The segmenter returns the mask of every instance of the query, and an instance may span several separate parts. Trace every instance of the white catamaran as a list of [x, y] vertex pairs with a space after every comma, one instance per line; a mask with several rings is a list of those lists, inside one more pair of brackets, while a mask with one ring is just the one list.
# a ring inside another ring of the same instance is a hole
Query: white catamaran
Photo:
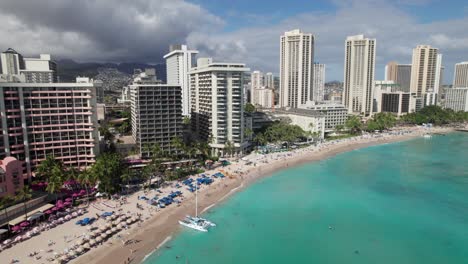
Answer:
[[179, 223], [180, 224], [187, 227], [203, 232], [207, 232], [208, 230], [207, 228], [211, 226], [212, 227], [216, 226], [217, 225], [212, 222], [211, 222], [206, 219], [199, 217], [198, 216], [198, 188], [196, 188], [196, 212], [195, 217], [189, 216], [188, 214], [184, 220], [180, 220]]

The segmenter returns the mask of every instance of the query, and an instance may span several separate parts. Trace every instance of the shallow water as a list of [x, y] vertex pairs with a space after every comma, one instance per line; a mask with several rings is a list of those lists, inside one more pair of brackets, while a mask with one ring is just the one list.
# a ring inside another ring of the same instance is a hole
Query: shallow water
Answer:
[[218, 227], [212, 228], [207, 234], [186, 229], [145, 261], [144, 264], [167, 263], [324, 263], [468, 263], [468, 134], [456, 133], [445, 136], [435, 136], [430, 139], [419, 138], [405, 142], [376, 146], [345, 153], [323, 161], [289, 169], [262, 180], [231, 197], [222, 204], [209, 210], [204, 216], [217, 223]]

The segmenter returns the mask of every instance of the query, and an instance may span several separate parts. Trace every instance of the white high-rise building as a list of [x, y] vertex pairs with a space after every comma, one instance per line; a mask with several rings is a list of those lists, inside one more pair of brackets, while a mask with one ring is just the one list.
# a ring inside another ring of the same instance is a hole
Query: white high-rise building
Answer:
[[312, 100], [313, 72], [314, 52], [314, 36], [309, 33], [303, 33], [298, 29], [297, 29], [284, 33], [280, 40], [280, 84], [279, 103], [280, 107], [288, 107], [297, 108], [304, 104], [308, 101]]
[[418, 45], [413, 51], [412, 66], [411, 83], [410, 92], [414, 95], [419, 97], [423, 97], [428, 92], [434, 92], [434, 88], [437, 86], [436, 81], [438, 73], [440, 74], [440, 70], [437, 70], [438, 66], [438, 49], [432, 47], [428, 45]]
[[376, 39], [365, 38], [361, 35], [347, 37], [345, 44], [344, 79], [344, 89], [342, 99], [343, 104], [347, 107], [349, 114], [362, 114], [366, 116], [372, 115], [373, 101], [373, 95], [375, 71], [376, 43]]
[[4, 52], [0, 53], [0, 74], [16, 75], [20, 75], [20, 70], [24, 70], [25, 67], [23, 58], [21, 54], [10, 48]]
[[265, 74], [264, 79], [264, 86], [266, 86], [268, 88], [273, 89], [275, 88], [274, 83], [274, 77], [273, 73], [269, 72]]
[[58, 82], [57, 71], [57, 66], [55, 62], [51, 60], [50, 54], [40, 54], [40, 58], [24, 58], [25, 69], [20, 71], [21, 73], [25, 75], [26, 82], [31, 83], [53, 83]]
[[324, 95], [325, 75], [325, 64], [314, 63], [313, 70], [313, 93], [312, 100], [315, 101], [320, 102], [324, 100]]
[[455, 64], [454, 77], [453, 83], [453, 87], [468, 87], [468, 61], [466, 62], [462, 62]]
[[432, 93], [433, 92], [436, 94], [438, 94], [443, 81], [442, 79], [443, 77], [443, 73], [442, 58], [442, 54], [437, 54], [436, 68], [436, 72], [434, 86]]
[[256, 101], [251, 102], [256, 106], [260, 106], [263, 108], [272, 108], [274, 105], [274, 90], [266, 87], [262, 87], [261, 89], [255, 89], [254, 92], [255, 93], [254, 97]]
[[255, 91], [264, 87], [264, 76], [262, 72], [258, 71], [254, 71], [251, 75], [251, 85], [250, 89], [251, 95], [251, 101], [254, 105], [258, 100], [258, 98], [256, 96], [259, 94]]
[[455, 88], [450, 88], [446, 89], [445, 104], [445, 108], [447, 108], [451, 109], [455, 111], [463, 111], [468, 112], [468, 87], [459, 88], [453, 87]]
[[250, 70], [245, 64], [235, 63], [214, 63], [211, 58], [199, 58], [197, 61], [197, 66], [190, 71], [191, 85], [191, 105], [192, 109], [191, 113], [192, 127], [202, 139], [209, 140], [213, 155], [220, 156], [225, 156], [229, 149], [233, 149], [236, 154], [242, 154], [248, 146], [248, 142], [244, 136], [245, 123], [244, 120], [244, 106], [243, 102], [244, 90], [244, 74]]
[[182, 112], [184, 116], [190, 115], [190, 101], [191, 103], [190, 94], [190, 78], [188, 72], [194, 67], [196, 62], [195, 58], [199, 51], [193, 50], [189, 50], [186, 45], [170, 45], [170, 52], [163, 57], [166, 59], [166, 63], [167, 85], [177, 85], [181, 86], [182, 92]]

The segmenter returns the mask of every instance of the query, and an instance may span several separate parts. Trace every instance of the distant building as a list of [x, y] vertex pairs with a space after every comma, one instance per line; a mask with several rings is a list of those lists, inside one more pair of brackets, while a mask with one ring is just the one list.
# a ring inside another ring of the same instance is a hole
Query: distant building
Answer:
[[454, 78], [453, 83], [453, 87], [468, 87], [468, 62], [461, 62], [456, 64], [455, 65]]
[[411, 80], [411, 64], [398, 64], [395, 62], [391, 62], [386, 65], [385, 70], [385, 81], [392, 81], [400, 86], [400, 91], [407, 92], [411, 91], [410, 90]]
[[49, 155], [53, 156], [68, 166], [79, 168], [86, 168], [95, 162], [95, 158], [99, 151], [97, 127], [96, 100], [96, 92], [92, 80], [87, 79], [87, 81], [82, 80], [78, 83], [14, 83], [0, 82], [0, 98], [1, 126], [3, 131], [3, 140], [0, 140], [0, 158], [13, 157], [21, 161], [25, 161], [24, 176], [31, 177], [34, 168]]
[[312, 100], [315, 101], [320, 102], [324, 100], [325, 79], [325, 64], [314, 63], [313, 68], [313, 91]]
[[0, 161], [0, 198], [7, 195], [14, 196], [18, 191], [22, 189], [24, 184], [23, 177], [23, 162], [19, 161], [13, 157], [7, 157]]
[[57, 64], [51, 60], [51, 56], [48, 54], [40, 54], [40, 58], [24, 58], [25, 68], [26, 69], [19, 71], [26, 76], [26, 82], [31, 83], [51, 83], [58, 82], [57, 71]]
[[131, 103], [131, 91], [129, 86], [124, 86], [122, 89], [121, 93], [121, 97], [117, 99], [117, 101], [120, 105], [121, 104]]
[[181, 86], [182, 92], [182, 112], [184, 116], [189, 116], [191, 107], [190, 106], [190, 83], [189, 72], [195, 65], [196, 61], [195, 61], [198, 51], [194, 50], [190, 50], [186, 45], [170, 45], [170, 52], [163, 57], [166, 59], [166, 65], [167, 83], [170, 85], [177, 85]]
[[397, 114], [395, 115], [399, 116], [405, 114], [410, 113], [411, 107], [411, 97], [410, 93], [400, 92], [385, 92], [381, 94], [381, 98], [379, 108], [379, 112], [384, 112]]
[[213, 62], [211, 58], [199, 58], [197, 61], [197, 67], [192, 69], [190, 73], [191, 81], [192, 103], [192, 127], [203, 140], [209, 140], [213, 155], [223, 156], [227, 153], [225, 147], [229, 142], [233, 144], [235, 153], [242, 154], [249, 144], [244, 135], [245, 124], [244, 123], [244, 107], [243, 103], [244, 91], [243, 87], [244, 83], [244, 73], [249, 71], [245, 64], [235, 63], [219, 63]]
[[6, 51], [1, 53], [0, 54], [0, 74], [15, 75], [24, 75], [24, 82], [31, 83], [53, 83], [58, 82], [57, 71], [57, 66], [55, 62], [51, 60], [51, 56], [48, 54], [40, 54], [40, 58], [25, 58], [20, 54], [11, 48]]
[[358, 35], [354, 36], [351, 36], [346, 39], [345, 46], [344, 84], [344, 89], [342, 99], [343, 103], [348, 109], [348, 113], [352, 114], [368, 116], [372, 116], [372, 111], [375, 70], [376, 46], [376, 39], [372, 39], [366, 38], [362, 35]]
[[324, 115], [317, 111], [308, 109], [288, 108], [283, 108], [279, 109], [269, 110], [263, 111], [272, 117], [272, 119], [284, 118], [290, 122], [290, 124], [299, 126], [305, 131], [314, 133], [318, 133], [320, 138], [324, 138], [325, 128], [325, 115]]
[[297, 29], [283, 33], [285, 34], [280, 38], [280, 82], [279, 105], [281, 107], [288, 107], [297, 108], [301, 105], [306, 104], [306, 102], [312, 100], [313, 74], [314, 50], [314, 35], [308, 33], [304, 33]]
[[435, 92], [433, 87], [436, 87], [436, 77], [438, 70], [438, 49], [432, 47], [428, 45], [418, 45], [413, 51], [412, 66], [412, 70], [410, 92], [415, 95], [419, 97], [424, 97], [425, 92]]
[[274, 90], [276, 86], [275, 85], [275, 76], [270, 72], [269, 72], [265, 74], [264, 79], [264, 86], [267, 88], [273, 89]]
[[468, 112], [468, 87], [464, 87], [462, 88], [447, 88], [446, 91], [446, 97], [445, 108], [447, 108], [451, 109], [455, 111], [463, 111]]
[[391, 93], [401, 91], [400, 87], [401, 86], [393, 81], [384, 81], [376, 80], [375, 83], [373, 97], [374, 95], [373, 102], [373, 112], [381, 112], [381, 108], [382, 100], [381, 102], [382, 97], [382, 93]]
[[264, 87], [262, 87], [262, 88], [254, 90], [254, 95], [253, 97], [255, 101], [251, 103], [255, 105], [264, 108], [272, 108], [274, 105], [274, 91], [275, 90]]
[[316, 102], [311, 102], [304, 107], [307, 109], [312, 110], [321, 113], [325, 118], [325, 132], [329, 132], [335, 130], [337, 125], [344, 125], [348, 118], [348, 112], [347, 108], [343, 105], [339, 103], [328, 102], [314, 103]]
[[[182, 112], [182, 93], [180, 85], [174, 85], [162, 84], [154, 78], [150, 77], [147, 73], [141, 73], [140, 76], [136, 76], [133, 83], [129, 86], [131, 95], [131, 110], [132, 136], [136, 144], [142, 158], [150, 158], [152, 154], [152, 150], [155, 145], [159, 147], [161, 151], [171, 154], [176, 153], [177, 150], [173, 148], [171, 142], [174, 138], [182, 136], [183, 129], [182, 126], [183, 119]], [[147, 80], [152, 79], [152, 81]]]
[[264, 87], [264, 76], [262, 72], [258, 71], [253, 71], [251, 75], [250, 89], [251, 97], [251, 101], [249, 101], [253, 104], [258, 104], [259, 100], [257, 96], [258, 94], [257, 90], [259, 89], [263, 89]]

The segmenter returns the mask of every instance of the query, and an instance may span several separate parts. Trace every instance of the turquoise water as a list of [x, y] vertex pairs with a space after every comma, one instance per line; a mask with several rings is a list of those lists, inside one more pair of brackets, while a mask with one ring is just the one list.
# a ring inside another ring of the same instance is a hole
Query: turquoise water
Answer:
[[446, 136], [436, 136], [431, 139], [417, 139], [405, 142], [376, 146], [345, 153], [321, 162], [309, 164], [279, 172], [272, 177], [266, 178], [230, 198], [222, 204], [210, 210], [205, 216], [219, 225], [205, 234], [185, 229], [171, 241], [167, 243], [167, 247], [156, 252], [146, 260], [144, 264], [165, 263], [201, 263], [205, 264], [234, 263], [392, 263], [468, 263], [468, 134], [456, 133]]

